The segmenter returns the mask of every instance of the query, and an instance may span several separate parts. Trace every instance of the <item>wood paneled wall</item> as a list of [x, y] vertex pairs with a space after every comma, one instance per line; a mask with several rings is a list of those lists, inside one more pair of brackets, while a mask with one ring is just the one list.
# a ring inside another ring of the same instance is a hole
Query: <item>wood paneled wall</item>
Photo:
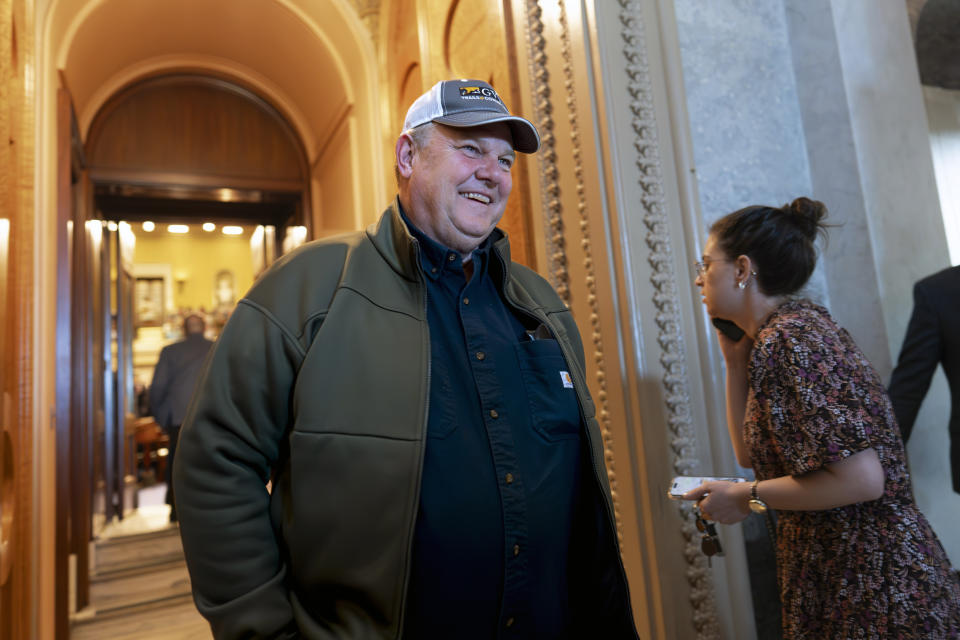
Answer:
[[32, 277], [33, 241], [34, 93], [27, 71], [35, 66], [33, 3], [26, 0], [0, 0], [0, 121], [0, 235], [0, 394], [0, 554], [0, 638], [33, 638], [31, 624], [33, 609], [32, 586], [36, 569], [31, 563], [31, 546], [35, 533], [32, 529], [34, 503], [32, 499], [33, 449], [32, 416], [32, 354], [31, 347], [33, 282]]
[[[487, 81], [495, 88], [512, 113], [530, 118], [531, 114], [520, 113], [519, 78], [523, 75], [518, 67], [512, 30], [507, 23], [512, 13], [504, 11], [505, 0], [398, 0], [390, 4], [385, 17], [385, 64], [388, 81], [390, 116], [388, 136], [393, 141], [400, 132], [406, 112], [413, 100], [438, 81], [453, 78], [471, 78]], [[513, 259], [532, 267], [537, 266], [533, 239], [529, 172], [533, 158], [520, 153], [514, 169], [512, 194], [500, 225], [510, 236]]]
[[137, 83], [116, 94], [98, 113], [91, 125], [86, 142], [88, 164], [95, 174], [118, 174], [130, 181], [171, 182], [189, 175], [191, 183], [206, 182], [214, 186], [275, 186], [303, 184], [307, 178], [306, 157], [296, 133], [279, 112], [264, 100], [236, 84], [207, 76], [179, 74], [152, 78]]

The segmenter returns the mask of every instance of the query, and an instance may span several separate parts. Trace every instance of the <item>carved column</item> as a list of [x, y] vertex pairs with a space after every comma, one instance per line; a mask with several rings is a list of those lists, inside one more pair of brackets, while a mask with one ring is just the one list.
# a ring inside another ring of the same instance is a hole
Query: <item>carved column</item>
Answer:
[[[658, 359], [662, 368], [661, 379], [665, 393], [664, 400], [667, 416], [671, 463], [676, 475], [695, 474], [700, 464], [691, 418], [691, 401], [678, 293], [678, 276], [674, 268], [674, 243], [666, 217], [667, 213], [652, 83], [639, 2], [635, 0], [619, 0], [623, 60], [628, 80], [627, 91], [630, 96], [631, 131], [636, 167], [634, 178], [640, 188], [639, 213], [646, 228], [647, 260], [651, 268], [649, 279], [652, 286], [652, 305], [656, 312]], [[687, 542], [683, 555], [688, 567], [684, 574], [690, 585], [690, 602], [693, 608], [693, 620], [698, 638], [711, 639], [720, 637], [713, 586], [705, 558], [700, 552], [700, 536], [693, 523], [691, 505], [685, 502], [677, 502], [677, 508], [682, 520], [681, 530]]]
[[671, 639], [750, 638], [753, 634], [749, 601], [733, 604], [726, 590], [716, 591], [716, 582], [748, 594], [740, 528], [724, 528], [721, 535], [728, 552], [726, 560], [707, 567], [689, 505], [667, 501], [665, 490], [673, 474], [708, 473], [714, 466], [709, 431], [716, 429], [721, 411], [703, 314], [694, 304], [689, 263], [696, 252], [699, 214], [682, 195], [674, 147], [682, 143], [676, 132], [686, 126], [685, 113], [671, 110], [660, 39], [662, 22], [654, 4], [630, 0], [517, 0], [512, 11], [526, 41], [527, 86], [524, 98], [527, 110], [540, 129], [543, 141], [533, 193], [539, 194], [533, 225], [541, 230], [540, 272], [546, 274], [574, 312], [584, 338], [590, 384], [603, 434], [608, 475], [614, 492], [618, 533], [641, 637]]

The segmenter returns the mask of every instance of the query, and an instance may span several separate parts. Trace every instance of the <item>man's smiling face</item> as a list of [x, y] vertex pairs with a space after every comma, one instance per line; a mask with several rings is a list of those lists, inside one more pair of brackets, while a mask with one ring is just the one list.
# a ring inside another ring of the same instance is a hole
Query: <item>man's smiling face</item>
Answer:
[[401, 190], [401, 201], [410, 220], [430, 238], [466, 256], [479, 246], [492, 231], [503, 215], [512, 186], [511, 169], [516, 159], [509, 127], [503, 123], [493, 124], [459, 129], [435, 123], [421, 148], [417, 150], [406, 133], [398, 142], [398, 171], [408, 180]]

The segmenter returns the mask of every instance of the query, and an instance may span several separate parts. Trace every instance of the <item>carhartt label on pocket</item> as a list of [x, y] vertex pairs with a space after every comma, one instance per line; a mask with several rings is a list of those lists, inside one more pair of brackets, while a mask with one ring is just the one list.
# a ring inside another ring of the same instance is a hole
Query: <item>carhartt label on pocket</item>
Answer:
[[565, 388], [573, 388], [574, 386], [570, 374], [566, 371], [560, 371], [560, 374], [564, 389]]

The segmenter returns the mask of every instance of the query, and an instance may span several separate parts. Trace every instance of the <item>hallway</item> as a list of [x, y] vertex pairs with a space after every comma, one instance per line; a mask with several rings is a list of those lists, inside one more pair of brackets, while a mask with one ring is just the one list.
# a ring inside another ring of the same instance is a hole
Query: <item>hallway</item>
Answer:
[[197, 611], [192, 599], [178, 528], [167, 524], [168, 508], [163, 502], [165, 485], [161, 483], [140, 491], [141, 508], [121, 521], [115, 521], [107, 526], [97, 542], [93, 556], [95, 560], [90, 579], [90, 606], [73, 618], [71, 640], [196, 640], [212, 638], [208, 624]]
[[[540, 128], [544, 148], [534, 157], [518, 158], [510, 203], [501, 225], [510, 236], [511, 258], [550, 280], [581, 329], [586, 360], [584, 378], [596, 405], [617, 530], [640, 636], [654, 640], [769, 640], [778, 631], [765, 612], [779, 610], [774, 591], [753, 579], [755, 564], [774, 572], [773, 559], [757, 552], [765, 527], [724, 527], [725, 557], [707, 563], [691, 514], [663, 496], [675, 473], [740, 474], [728, 437], [722, 352], [694, 281], [710, 225], [725, 213], [753, 203], [779, 204], [804, 193], [828, 204], [838, 223], [823, 246], [810, 295], [827, 306], [886, 380], [908, 329], [913, 282], [950, 264], [960, 193], [936, 182], [960, 155], [960, 91], [917, 71], [921, 43], [958, 43], [960, 4], [950, 0], [709, 3], [692, 0], [479, 0], [139, 0], [0, 0], [0, 131], [8, 141], [0, 155], [0, 542], [0, 640], [70, 640], [74, 638], [210, 638], [209, 629], [193, 605], [177, 529], [133, 530], [128, 491], [143, 480], [137, 457], [138, 392], [149, 382], [153, 356], [178, 334], [182, 312], [240, 296], [259, 271], [297, 244], [367, 227], [395, 196], [394, 149], [409, 102], [438, 80], [456, 77], [488, 80], [508, 105]], [[948, 490], [950, 389], [937, 372], [907, 450], [916, 499], [956, 565], [960, 559], [960, 495]], [[215, 253], [199, 240], [183, 250], [158, 245], [185, 224], [213, 242], [206, 225], [274, 228], [254, 250], [245, 239], [228, 265], [206, 270]], [[124, 527], [104, 532], [103, 523], [122, 513]], [[956, 62], [950, 48], [929, 61]]]

